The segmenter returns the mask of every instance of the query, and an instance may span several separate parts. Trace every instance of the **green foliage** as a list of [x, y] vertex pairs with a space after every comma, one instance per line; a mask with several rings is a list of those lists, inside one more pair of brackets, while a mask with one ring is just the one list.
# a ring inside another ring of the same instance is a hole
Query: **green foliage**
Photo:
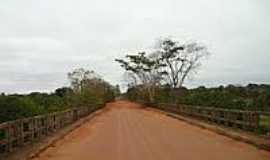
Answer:
[[[132, 55], [128, 54], [125, 59], [116, 59], [115, 61], [119, 63], [121, 67], [125, 70], [129, 87], [133, 87], [136, 89], [135, 93], [140, 92], [141, 97], [148, 100], [153, 103], [155, 98], [159, 98], [164, 99], [163, 97], [158, 95], [157, 92], [162, 85], [166, 85], [173, 89], [181, 88], [184, 82], [191, 74], [196, 72], [196, 70], [201, 64], [202, 57], [203, 58], [210, 54], [209, 53], [206, 47], [197, 43], [181, 43], [168, 38], [160, 41], [160, 42], [154, 52], [148, 53], [144, 52], [140, 52]], [[133, 97], [135, 95], [129, 95]]]
[[[83, 69], [79, 69], [72, 72], [68, 75], [70, 79], [73, 86], [69, 87], [58, 88], [51, 94], [35, 92], [27, 95], [10, 95], [0, 94], [0, 123], [2, 122], [9, 121], [21, 118], [29, 117], [42, 114], [46, 114], [54, 112], [61, 111], [71, 108], [71, 107], [88, 106], [90, 107], [106, 103], [106, 102], [113, 101], [116, 95], [120, 94], [119, 87], [115, 87], [100, 78], [95, 77], [93, 76], [94, 72], [92, 70], [91, 72]], [[80, 77], [82, 73], [83, 77]], [[76, 72], [79, 71], [79, 73]], [[1, 132], [0, 135], [1, 138]]]
[[149, 84], [149, 78], [157, 84], [167, 84], [171, 86], [171, 88], [178, 88], [182, 86], [186, 78], [192, 74], [190, 73], [195, 73], [196, 69], [201, 65], [201, 59], [209, 55], [207, 48], [203, 45], [194, 42], [192, 43], [182, 43], [173, 40], [169, 38], [165, 38], [160, 41], [155, 51], [151, 53], [142, 52], [132, 55], [126, 55], [126, 59], [115, 59], [120, 65], [126, 71], [135, 75], [133, 77], [137, 78], [137, 84], [145, 85]]
[[[76, 106], [78, 106], [85, 105], [83, 106], [92, 105], [96, 105], [103, 104], [107, 102], [111, 101], [115, 98], [116, 94], [120, 92], [119, 87], [115, 87], [109, 84], [109, 83], [102, 79], [93, 71], [89, 71], [84, 69], [77, 69], [68, 74], [69, 80], [70, 79], [73, 90], [73, 93], [71, 97], [71, 103]], [[78, 83], [74, 83], [75, 80]]]
[[43, 106], [35, 104], [33, 100], [29, 97], [27, 96], [23, 96], [13, 95], [11, 96], [0, 96], [0, 122], [12, 120], [20, 118], [32, 116], [40, 114], [44, 112], [44, 110]]
[[[155, 103], [179, 103], [184, 104], [205, 106], [212, 107], [231, 109], [250, 110], [266, 111], [270, 111], [270, 85], [260, 85], [250, 84], [249, 86], [243, 87], [230, 85], [226, 87], [221, 86], [217, 88], [209, 88], [201, 87], [193, 89], [187, 89], [183, 88], [179, 89], [171, 89], [170, 87], [162, 86], [158, 91], [155, 97]], [[128, 89], [126, 96], [132, 100], [139, 100], [148, 101], [142, 95], [136, 87]]]

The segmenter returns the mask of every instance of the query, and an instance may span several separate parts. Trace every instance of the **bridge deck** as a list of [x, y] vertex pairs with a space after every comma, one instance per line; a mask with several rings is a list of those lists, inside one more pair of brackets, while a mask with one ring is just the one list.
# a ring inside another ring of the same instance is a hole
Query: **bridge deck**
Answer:
[[270, 153], [256, 148], [247, 144], [230, 139], [207, 130], [202, 129], [153, 111], [150, 111], [139, 107], [135, 104], [123, 101], [119, 101], [108, 105], [101, 114], [69, 134], [63, 139], [59, 141], [52, 147], [43, 152], [35, 160], [96, 160], [181, 160], [179, 159], [188, 160], [270, 160]]

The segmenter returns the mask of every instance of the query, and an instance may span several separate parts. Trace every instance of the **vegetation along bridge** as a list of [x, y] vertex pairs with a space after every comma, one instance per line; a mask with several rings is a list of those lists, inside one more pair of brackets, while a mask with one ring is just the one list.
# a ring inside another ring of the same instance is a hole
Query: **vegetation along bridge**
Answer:
[[[189, 121], [185, 118], [180, 120], [167, 115], [163, 111], [147, 107], [143, 107], [139, 104], [126, 101], [116, 101], [118, 102], [109, 103], [94, 116], [83, 123], [75, 129], [56, 141], [51, 142], [47, 147], [42, 149], [30, 158], [34, 160], [73, 160], [77, 159], [84, 160], [151, 160], [177, 160], [181, 159], [214, 160], [270, 160], [270, 154], [267, 150], [263, 150], [249, 144], [240, 141], [234, 140], [230, 137], [224, 136], [210, 130], [212, 126], [204, 122], [206, 129], [190, 124], [193, 120]], [[82, 109], [77, 111], [61, 112], [62, 118], [51, 114], [50, 121], [48, 119], [30, 120], [21, 122], [21, 130], [14, 130], [10, 124], [5, 128], [2, 124], [1, 128], [3, 132], [8, 127], [10, 134], [17, 132], [13, 137], [13, 142], [11, 137], [5, 141], [1, 140], [2, 148], [10, 149], [14, 148], [16, 143], [23, 143], [32, 138], [43, 134], [58, 126], [64, 125], [64, 119], [68, 124], [68, 121], [74, 121], [74, 113], [76, 113], [76, 118], [82, 117], [91, 111]], [[22, 152], [16, 153], [16, 148], [10, 159], [18, 159], [22, 158]], [[265, 139], [261, 144], [267, 145], [269, 139]], [[34, 125], [34, 120], [39, 122], [39, 125]], [[260, 139], [255, 139], [256, 143], [260, 143]], [[246, 123], [242, 126], [255, 125]], [[18, 135], [25, 129], [25, 134]], [[9, 141], [11, 144], [6, 145], [2, 145]], [[182, 111], [188, 112], [183, 106]], [[30, 122], [32, 120], [32, 125], [27, 126]], [[45, 122], [47, 125], [41, 129]], [[250, 114], [253, 118], [257, 116]], [[227, 117], [223, 115], [223, 120]]]

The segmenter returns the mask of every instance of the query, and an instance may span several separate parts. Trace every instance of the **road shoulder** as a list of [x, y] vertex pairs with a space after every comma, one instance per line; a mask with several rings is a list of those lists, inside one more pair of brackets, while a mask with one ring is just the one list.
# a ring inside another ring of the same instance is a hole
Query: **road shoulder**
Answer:
[[256, 135], [242, 131], [229, 128], [212, 124], [202, 121], [188, 117], [173, 113], [167, 112], [154, 108], [148, 108], [146, 109], [150, 110], [164, 114], [171, 117], [185, 122], [192, 125], [205, 129], [209, 130], [221, 135], [226, 136], [235, 140], [247, 143], [248, 144], [250, 144], [258, 148], [259, 149], [270, 151], [270, 139], [264, 138], [265, 137], [260, 137]]
[[91, 120], [91, 119], [99, 114], [101, 114], [102, 110], [102, 109], [99, 110], [92, 113], [86, 117], [82, 118], [74, 123], [70, 125], [65, 127], [58, 131], [46, 137], [45, 137], [39, 141], [19, 149], [12, 152], [13, 153], [8, 154], [3, 157], [0, 157], [0, 159], [3, 158], [3, 160], [29, 160], [34, 158], [36, 157], [42, 152], [48, 148], [54, 145], [57, 141], [61, 139], [71, 132], [79, 127], [85, 123]]

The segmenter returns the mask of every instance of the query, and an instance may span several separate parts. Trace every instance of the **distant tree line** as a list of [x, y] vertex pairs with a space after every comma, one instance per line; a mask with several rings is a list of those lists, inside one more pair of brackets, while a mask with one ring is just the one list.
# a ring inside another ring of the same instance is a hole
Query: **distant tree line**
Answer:
[[127, 54], [124, 59], [115, 59], [125, 71], [125, 78], [128, 83], [128, 89], [126, 94], [126, 97], [132, 100], [142, 100], [151, 103], [180, 103], [184, 104], [205, 106], [212, 107], [218, 107], [230, 109], [253, 110], [269, 110], [270, 104], [270, 89], [269, 85], [261, 85], [251, 84], [244, 87], [231, 85], [214, 88], [199, 87], [194, 89], [188, 89], [183, 86], [187, 78], [195, 74], [198, 68], [200, 67], [202, 60], [210, 54], [206, 46], [195, 42], [179, 42], [169, 38], [165, 38], [160, 40], [157, 44], [155, 49], [148, 53], [144, 52], [144, 51], [133, 54]]
[[101, 104], [111, 101], [118, 95], [120, 94], [119, 87], [113, 86], [104, 80], [93, 71], [89, 71], [81, 68], [68, 73], [68, 77], [71, 83], [71, 87], [65, 87], [56, 89], [53, 93], [41, 93], [37, 92], [28, 94], [27, 95], [21, 94], [14, 94], [10, 95], [0, 94], [0, 123], [3, 122], [13, 120], [20, 118], [29, 117], [37, 115], [60, 111], [68, 109], [73, 107], [88, 106], [90, 107], [94, 105]]
[[[172, 90], [167, 85], [157, 89], [157, 93], [152, 103], [172, 103], [185, 104], [206, 107], [214, 107], [228, 109], [246, 110], [265, 111], [270, 111], [270, 85], [261, 84], [261, 85], [254, 84], [250, 84], [245, 86], [232, 85], [208, 88], [202, 86], [197, 88], [191, 89], [184, 88], [184, 87]], [[145, 94], [141, 94], [138, 87], [129, 88], [125, 95], [128, 98], [135, 101], [142, 100], [148, 102], [150, 102]]]

